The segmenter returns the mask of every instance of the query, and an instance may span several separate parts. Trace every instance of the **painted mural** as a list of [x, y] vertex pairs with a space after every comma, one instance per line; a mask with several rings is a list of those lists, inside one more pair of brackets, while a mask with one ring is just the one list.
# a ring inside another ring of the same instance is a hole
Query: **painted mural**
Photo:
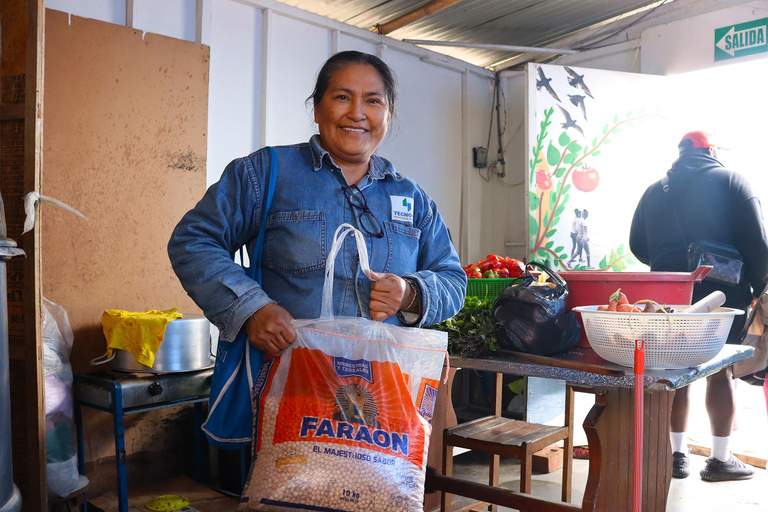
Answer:
[[528, 68], [529, 114], [529, 186], [528, 203], [529, 225], [528, 258], [561, 270], [592, 270], [623, 271], [640, 265], [630, 252], [627, 243], [634, 207], [647, 186], [662, 176], [674, 159], [676, 143], [664, 115], [663, 78], [563, 66], [530, 64]]

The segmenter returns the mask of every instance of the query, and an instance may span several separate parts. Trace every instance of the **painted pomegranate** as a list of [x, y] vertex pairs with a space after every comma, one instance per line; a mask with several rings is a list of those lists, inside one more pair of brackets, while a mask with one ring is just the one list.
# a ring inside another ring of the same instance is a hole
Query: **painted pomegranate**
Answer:
[[540, 169], [536, 173], [536, 183], [539, 189], [544, 190], [548, 190], [552, 187], [552, 182], [551, 180], [544, 170]]

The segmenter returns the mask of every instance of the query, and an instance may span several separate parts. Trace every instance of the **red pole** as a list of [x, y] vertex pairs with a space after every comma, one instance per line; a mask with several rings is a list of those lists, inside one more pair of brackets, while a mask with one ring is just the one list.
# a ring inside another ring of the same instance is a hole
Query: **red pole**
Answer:
[[642, 512], [642, 481], [643, 459], [643, 423], [644, 401], [644, 373], [645, 359], [644, 346], [645, 340], [635, 340], [634, 365], [634, 371], [635, 375], [634, 386], [635, 393], [634, 424], [634, 461], [633, 484], [633, 512]]

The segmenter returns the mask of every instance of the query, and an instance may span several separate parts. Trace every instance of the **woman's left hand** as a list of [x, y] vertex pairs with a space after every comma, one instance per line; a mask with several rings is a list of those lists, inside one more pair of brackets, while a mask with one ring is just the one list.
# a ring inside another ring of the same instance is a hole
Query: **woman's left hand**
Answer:
[[383, 321], [393, 316], [405, 305], [413, 298], [408, 294], [413, 293], [408, 284], [404, 279], [394, 274], [386, 273], [376, 273], [371, 270], [371, 276], [373, 279], [371, 287], [371, 299], [369, 305], [370, 313], [372, 320]]

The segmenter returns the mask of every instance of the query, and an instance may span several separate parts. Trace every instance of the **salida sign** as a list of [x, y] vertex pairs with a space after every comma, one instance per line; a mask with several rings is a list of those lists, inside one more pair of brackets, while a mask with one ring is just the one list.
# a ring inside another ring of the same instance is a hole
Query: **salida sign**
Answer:
[[768, 31], [768, 18], [761, 19], [715, 29], [715, 61], [730, 59], [758, 53], [768, 52], [768, 44], [766, 39], [766, 35]]

